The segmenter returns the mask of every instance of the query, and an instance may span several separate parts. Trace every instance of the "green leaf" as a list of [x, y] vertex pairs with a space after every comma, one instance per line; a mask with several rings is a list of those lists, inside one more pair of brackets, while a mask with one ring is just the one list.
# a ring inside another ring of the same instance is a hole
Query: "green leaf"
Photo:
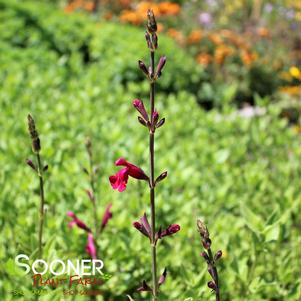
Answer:
[[247, 226], [254, 232], [259, 235], [262, 232], [264, 223], [260, 216], [255, 214], [255, 213], [248, 208], [244, 203], [241, 203], [241, 208], [240, 206], [242, 216], [244, 217], [244, 221]]

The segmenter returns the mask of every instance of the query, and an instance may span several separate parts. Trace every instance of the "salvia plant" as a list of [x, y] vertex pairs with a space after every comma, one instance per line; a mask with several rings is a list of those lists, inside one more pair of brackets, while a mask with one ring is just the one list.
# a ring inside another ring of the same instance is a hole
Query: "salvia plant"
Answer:
[[97, 240], [102, 231], [104, 230], [112, 216], [111, 208], [113, 204], [108, 204], [105, 208], [101, 221], [98, 218], [97, 186], [97, 179], [99, 171], [99, 166], [95, 165], [93, 157], [93, 152], [91, 139], [87, 137], [85, 144], [86, 151], [88, 156], [89, 166], [88, 168], [83, 168], [83, 172], [88, 175], [89, 179], [89, 183], [90, 187], [86, 191], [88, 197], [92, 204], [93, 208], [93, 227], [88, 227], [87, 224], [77, 217], [77, 215], [72, 211], [67, 212], [67, 216], [71, 218], [71, 220], [68, 225], [69, 229], [75, 226], [85, 231], [87, 235], [87, 240], [86, 251], [92, 259], [97, 259]]
[[208, 229], [206, 225], [199, 218], [197, 221], [197, 226], [201, 239], [201, 240], [204, 250], [201, 254], [207, 264], [207, 269], [212, 279], [207, 284], [210, 289], [214, 292], [215, 292], [216, 301], [220, 301], [220, 291], [218, 273], [216, 265], [217, 261], [222, 257], [222, 252], [223, 251], [219, 250], [213, 255], [211, 248], [212, 241], [211, 241]]
[[138, 66], [145, 75], [149, 82], [150, 87], [149, 106], [149, 113], [146, 109], [142, 100], [136, 99], [133, 102], [133, 106], [139, 112], [138, 122], [148, 130], [149, 140], [149, 176], [139, 167], [129, 162], [123, 158], [119, 158], [115, 163], [116, 166], [124, 166], [117, 173], [109, 178], [112, 188], [122, 192], [126, 189], [128, 178], [131, 177], [145, 182], [149, 186], [150, 204], [150, 224], [145, 212], [139, 221], [135, 221], [133, 225], [136, 229], [149, 239], [151, 254], [151, 263], [152, 285], [148, 284], [146, 280], [143, 280], [141, 286], [136, 290], [151, 292], [153, 300], [157, 300], [160, 286], [164, 283], [167, 275], [167, 269], [164, 268], [162, 274], [158, 278], [157, 255], [157, 249], [158, 241], [164, 237], [172, 235], [180, 230], [179, 224], [171, 224], [165, 229], [161, 227], [157, 228], [155, 195], [156, 187], [161, 181], [167, 177], [167, 172], [165, 171], [155, 178], [155, 154], [154, 150], [155, 140], [155, 133], [165, 122], [165, 118], [160, 119], [159, 114], [155, 108], [155, 84], [162, 74], [162, 71], [166, 62], [166, 57], [162, 56], [159, 60], [158, 64], [155, 69], [155, 53], [158, 47], [157, 24], [152, 10], [148, 10], [147, 15], [147, 29], [145, 33], [146, 41], [150, 56], [150, 65], [148, 68], [143, 61], [138, 60]]
[[40, 151], [41, 153], [41, 144], [38, 132], [36, 128], [35, 119], [29, 114], [27, 118], [28, 120], [28, 128], [29, 134], [31, 138], [32, 144], [32, 150], [35, 155], [35, 160], [28, 159], [26, 160], [27, 164], [31, 167], [37, 176], [39, 180], [39, 194], [40, 198], [39, 215], [38, 242], [38, 249], [39, 257], [42, 258], [43, 248], [43, 231], [45, 211], [45, 204], [44, 181], [44, 173], [48, 170], [48, 165], [43, 165], [41, 156]]

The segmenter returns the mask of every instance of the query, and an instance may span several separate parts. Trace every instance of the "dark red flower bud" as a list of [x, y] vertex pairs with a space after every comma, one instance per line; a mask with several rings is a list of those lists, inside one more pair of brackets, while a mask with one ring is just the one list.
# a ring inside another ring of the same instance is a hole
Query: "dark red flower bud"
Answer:
[[101, 229], [103, 230], [106, 226], [108, 222], [113, 216], [112, 212], [110, 210], [112, 206], [112, 204], [108, 204], [105, 210], [102, 220]]
[[90, 228], [88, 227], [87, 226], [84, 222], [77, 218], [77, 217], [72, 211], [68, 211], [70, 212], [67, 212], [67, 216], [71, 217], [73, 221], [69, 222], [68, 227], [71, 228], [76, 225], [78, 227], [88, 232], [91, 232]]
[[149, 76], [148, 70], [146, 66], [143, 61], [139, 60], [138, 63], [139, 67], [146, 76]]
[[156, 49], [157, 49], [158, 45], [158, 38], [156, 33], [153, 33], [151, 37], [152, 43], [153, 48]]
[[159, 175], [155, 181], [155, 184], [159, 183], [161, 181], [166, 178], [168, 173], [167, 172], [166, 170], [165, 172], [163, 172], [160, 176]]
[[158, 65], [157, 66], [156, 73], [156, 77], [160, 77], [164, 66], [166, 62], [166, 56], [162, 56], [159, 61]]
[[159, 118], [159, 113], [156, 111], [154, 111], [152, 116], [152, 120], [155, 127], [157, 123]]
[[216, 285], [213, 281], [209, 281], [207, 284], [209, 288], [215, 290], [216, 289]]
[[217, 261], [222, 257], [222, 251], [220, 250], [218, 251], [217, 251], [214, 257], [214, 260]]
[[162, 274], [159, 279], [158, 284], [159, 288], [165, 281], [167, 276], [167, 269], [165, 268]]
[[32, 160], [28, 159], [27, 158], [26, 163], [27, 165], [31, 167], [34, 171], [37, 171], [36, 167]]
[[207, 269], [209, 274], [210, 274], [213, 279], [215, 279], [215, 274], [212, 266], [210, 264], [208, 268], [209, 269]]
[[203, 258], [204, 258], [207, 263], [209, 263], [210, 260], [208, 255], [205, 251], [200, 254]]
[[145, 280], [143, 280], [142, 285], [141, 287], [137, 288], [137, 291], [150, 291], [151, 293], [152, 289], [148, 284], [147, 284]]
[[148, 20], [147, 23], [147, 28], [150, 33], [155, 33], [157, 30], [157, 25], [155, 17], [153, 12], [150, 8], [147, 12], [147, 16]]
[[133, 221], [133, 226], [140, 232], [144, 235], [148, 237], [149, 239], [150, 237], [147, 232], [146, 230], [140, 222], [136, 221], [134, 223]]
[[209, 232], [205, 224], [199, 219], [198, 218], [197, 223], [198, 230], [202, 238], [209, 238]]
[[38, 153], [41, 149], [41, 145], [38, 132], [37, 133], [35, 121], [31, 115], [29, 113], [28, 115], [28, 127], [29, 133], [31, 137], [32, 141], [32, 149], [34, 153]]
[[154, 48], [152, 46], [151, 38], [150, 34], [146, 31], [145, 33], [145, 37], [147, 44], [148, 48], [150, 49]]
[[149, 238], [151, 235], [151, 227], [149, 223], [147, 217], [145, 212], [142, 218], [140, 218], [140, 220], [143, 226], [148, 234]]
[[208, 250], [211, 246], [211, 239], [207, 238], [207, 239], [202, 240], [203, 247]]
[[174, 234], [178, 232], [180, 230], [180, 226], [177, 224], [171, 224], [167, 229], [163, 230], [160, 234], [160, 236], [158, 232], [158, 237], [159, 239], [165, 237], [165, 236], [169, 236]]
[[148, 121], [149, 120], [148, 115], [144, 106], [143, 102], [141, 100], [137, 99], [136, 98], [133, 102], [133, 105], [135, 108], [141, 115], [143, 117], [145, 121]]

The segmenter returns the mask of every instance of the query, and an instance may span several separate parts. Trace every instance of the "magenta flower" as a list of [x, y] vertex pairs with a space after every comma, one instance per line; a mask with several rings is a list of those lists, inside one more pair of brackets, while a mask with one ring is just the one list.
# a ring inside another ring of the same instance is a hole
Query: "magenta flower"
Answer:
[[69, 221], [68, 227], [71, 228], [76, 225], [78, 227], [88, 232], [91, 232], [90, 228], [88, 227], [87, 226], [84, 222], [77, 218], [77, 217], [72, 211], [68, 211], [70, 212], [67, 212], [67, 216], [68, 216], [74, 219], [70, 222]]
[[92, 233], [88, 233], [88, 242], [86, 247], [86, 251], [92, 259], [96, 259], [96, 248], [94, 243], [94, 239]]
[[120, 191], [118, 192], [123, 192], [126, 188], [126, 187], [128, 180], [128, 172], [127, 168], [124, 168], [119, 171], [114, 175], [109, 177], [109, 180], [113, 189]]
[[106, 226], [108, 222], [112, 217], [113, 215], [111, 211], [110, 210], [112, 206], [112, 204], [108, 204], [106, 208], [103, 216], [102, 221], [101, 229], [103, 230]]
[[128, 177], [130, 176], [136, 179], [141, 180], [147, 180], [149, 179], [142, 169], [128, 162], [123, 158], [119, 158], [115, 163], [116, 166], [124, 166], [126, 167], [120, 170], [114, 175], [109, 177], [110, 182], [113, 189], [117, 189], [119, 192], [123, 192], [126, 188], [126, 186], [128, 181]]

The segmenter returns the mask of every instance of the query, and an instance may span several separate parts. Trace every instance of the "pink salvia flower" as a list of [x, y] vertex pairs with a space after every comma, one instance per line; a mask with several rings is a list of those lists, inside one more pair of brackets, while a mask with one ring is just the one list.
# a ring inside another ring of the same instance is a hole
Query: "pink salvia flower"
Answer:
[[102, 221], [101, 229], [104, 229], [106, 226], [108, 222], [112, 217], [113, 215], [111, 211], [110, 210], [112, 206], [112, 204], [108, 204], [106, 208], [103, 216]]
[[143, 170], [135, 165], [128, 162], [123, 158], [119, 158], [115, 163], [116, 166], [125, 166], [125, 168], [120, 170], [114, 175], [109, 177], [110, 182], [113, 189], [117, 189], [119, 192], [123, 192], [126, 188], [127, 183], [128, 181], [128, 177], [130, 176], [136, 179], [141, 180], [148, 180], [148, 176], [145, 174]]
[[133, 101], [133, 105], [136, 109], [141, 115], [144, 119], [146, 121], [150, 120], [149, 119], [149, 118], [143, 103], [141, 100], [137, 99], [136, 99]]
[[70, 222], [69, 221], [68, 227], [71, 228], [76, 225], [78, 227], [88, 232], [91, 232], [90, 228], [88, 227], [87, 226], [84, 222], [77, 218], [77, 217], [72, 211], [68, 211], [70, 212], [67, 212], [67, 216], [68, 216], [74, 219]]
[[126, 188], [126, 187], [128, 180], [128, 169], [126, 168], [119, 170], [115, 175], [109, 177], [109, 178], [112, 188], [116, 190], [116, 188], [119, 192], [123, 192]]
[[86, 247], [86, 251], [92, 259], [96, 259], [96, 248], [94, 243], [94, 239], [92, 233], [88, 233], [88, 242]]

